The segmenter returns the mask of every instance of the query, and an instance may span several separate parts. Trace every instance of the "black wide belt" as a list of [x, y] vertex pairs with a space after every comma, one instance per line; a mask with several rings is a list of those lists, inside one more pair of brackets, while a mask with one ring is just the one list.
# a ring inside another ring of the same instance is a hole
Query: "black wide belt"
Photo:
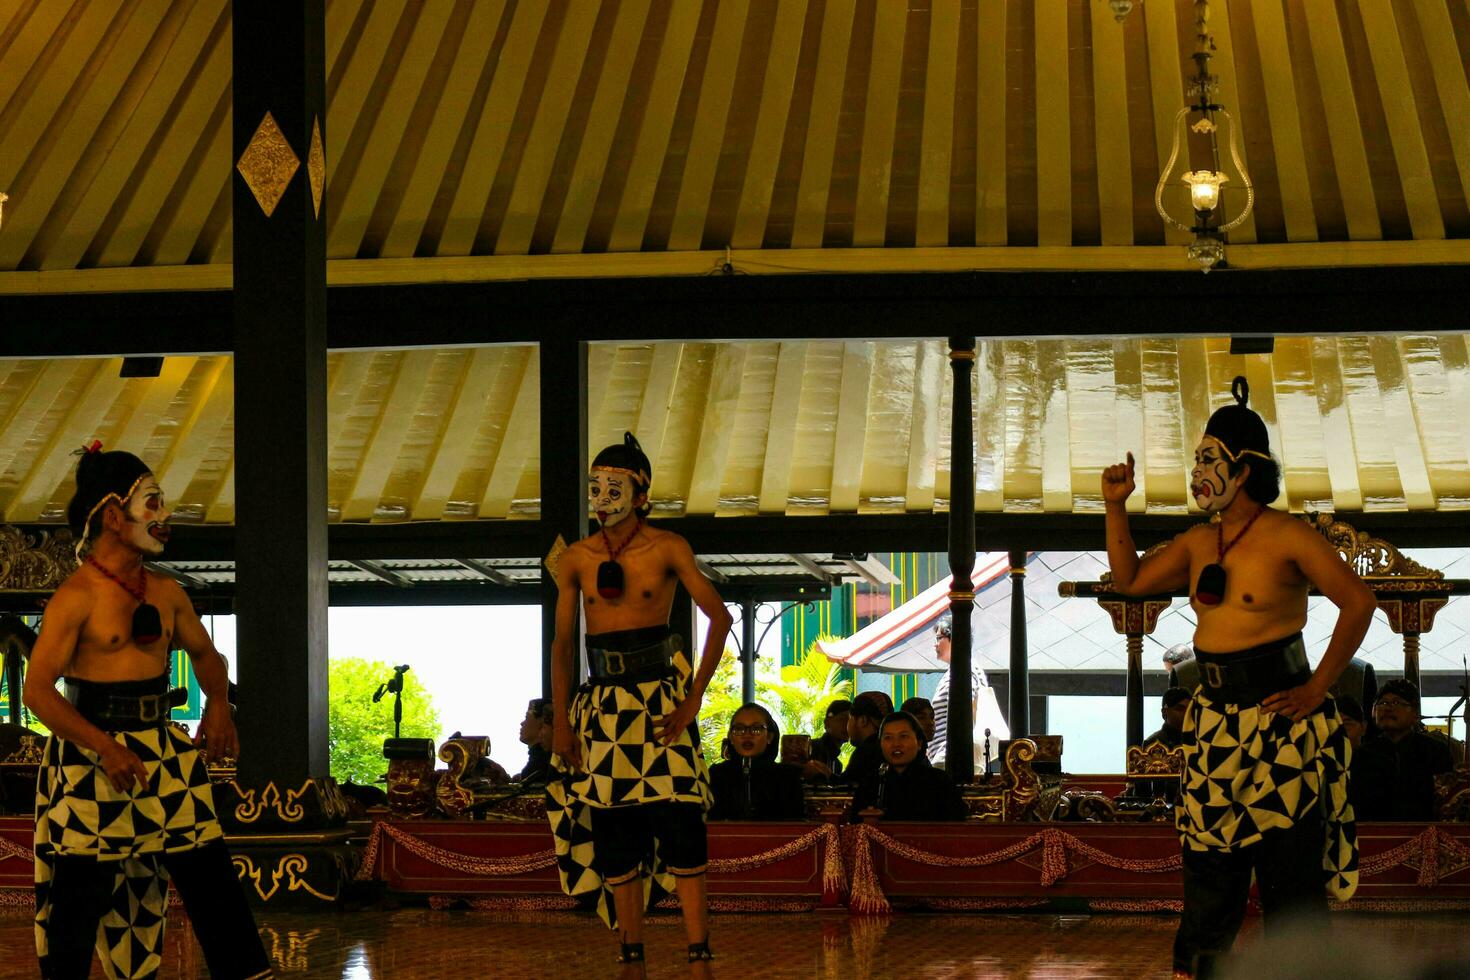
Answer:
[[85, 719], [100, 728], [111, 731], [140, 730], [164, 725], [170, 720], [171, 708], [187, 704], [188, 692], [183, 688], [169, 690], [167, 675], [144, 681], [98, 682], [72, 678], [64, 678], [64, 695]]
[[630, 650], [613, 650], [589, 646], [588, 651], [589, 682], [593, 684], [629, 685], [665, 677], [673, 674], [673, 658], [681, 642], [678, 636], [670, 635], [655, 643]]
[[1236, 653], [1216, 654], [1196, 649], [1202, 692], [1213, 702], [1253, 706], [1272, 694], [1298, 686], [1310, 680], [1311, 672], [1300, 633]]

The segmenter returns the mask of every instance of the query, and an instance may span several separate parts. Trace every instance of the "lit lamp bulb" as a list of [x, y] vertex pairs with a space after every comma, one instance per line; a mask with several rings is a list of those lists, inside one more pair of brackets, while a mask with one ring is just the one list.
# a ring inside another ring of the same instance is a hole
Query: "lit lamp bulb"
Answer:
[[1132, 11], [1134, 4], [1134, 0], [1108, 0], [1108, 4], [1117, 22], [1122, 23]]
[[1209, 215], [1219, 203], [1221, 185], [1229, 179], [1225, 174], [1208, 170], [1185, 172], [1181, 178], [1190, 187], [1191, 203], [1196, 212]]
[[3, 208], [4, 204], [8, 199], [8, 195], [0, 191], [0, 223], [3, 223]]

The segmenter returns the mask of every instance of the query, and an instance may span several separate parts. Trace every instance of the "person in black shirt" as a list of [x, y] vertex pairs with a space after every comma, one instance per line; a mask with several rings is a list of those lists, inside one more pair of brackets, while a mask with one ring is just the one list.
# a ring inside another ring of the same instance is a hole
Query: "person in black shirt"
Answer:
[[808, 778], [819, 780], [839, 780], [842, 774], [843, 768], [839, 753], [848, 739], [849, 718], [852, 705], [848, 699], [837, 699], [828, 704], [824, 720], [824, 730], [821, 736], [812, 740], [806, 774]]
[[1164, 692], [1161, 702], [1162, 727], [1144, 739], [1143, 746], [1156, 742], [1162, 742], [1167, 748], [1174, 748], [1183, 744], [1183, 725], [1186, 711], [1192, 695], [1181, 687], [1171, 687]]
[[710, 774], [714, 803], [706, 818], [712, 820], [800, 820], [805, 818], [805, 803], [799, 767], [777, 763], [779, 728], [772, 715], [759, 704], [747, 703], [732, 716], [729, 732], [730, 758], [711, 767]]
[[936, 717], [933, 705], [929, 699], [921, 697], [913, 697], [906, 700], [900, 708], [901, 711], [912, 715], [918, 722], [927, 742], [932, 742], [936, 728]]
[[876, 773], [862, 781], [854, 794], [851, 820], [960, 821], [966, 818], [967, 812], [962, 797], [946, 771], [930, 765], [925, 752], [925, 737], [917, 719], [905, 712], [893, 712], [883, 720], [879, 737], [882, 761]]
[[528, 759], [524, 768], [514, 777], [514, 781], [545, 783], [550, 764], [550, 743], [553, 730], [553, 711], [550, 699], [538, 698], [531, 700], [520, 728], [519, 740], [528, 747]]
[[884, 696], [877, 692], [863, 692], [854, 700], [849, 722], [848, 736], [854, 747], [841, 779], [849, 785], [856, 785], [875, 774], [882, 760], [878, 734], [883, 718], [892, 711], [891, 698], [884, 703]]
[[1452, 757], [1447, 743], [1425, 732], [1420, 724], [1420, 695], [1416, 686], [1407, 680], [1397, 679], [1384, 684], [1378, 691], [1373, 707], [1373, 717], [1379, 733], [1364, 738], [1351, 763], [1350, 797], [1357, 820], [1380, 821], [1428, 821], [1434, 819], [1434, 776], [1453, 769]]

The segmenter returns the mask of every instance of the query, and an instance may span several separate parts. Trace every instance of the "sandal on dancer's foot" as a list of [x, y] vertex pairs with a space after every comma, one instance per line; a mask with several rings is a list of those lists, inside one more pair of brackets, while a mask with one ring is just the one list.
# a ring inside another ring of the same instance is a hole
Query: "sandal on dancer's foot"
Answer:
[[[687, 945], [688, 961], [691, 966], [698, 964], [707, 964], [714, 960], [715, 956], [709, 947], [708, 938], [707, 940]], [[708, 975], [706, 972], [698, 975]]]
[[644, 945], [640, 943], [620, 943], [620, 953], [615, 962], [626, 966], [636, 964], [641, 974], [644, 969], [645, 958]]

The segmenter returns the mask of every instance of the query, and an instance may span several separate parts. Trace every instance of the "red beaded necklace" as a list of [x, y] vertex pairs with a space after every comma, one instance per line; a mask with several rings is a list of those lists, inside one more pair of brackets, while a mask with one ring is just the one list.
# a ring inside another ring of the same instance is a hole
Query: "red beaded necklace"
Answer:
[[1238, 533], [1234, 535], [1228, 544], [1224, 541], [1223, 532], [1223, 520], [1217, 523], [1217, 562], [1222, 562], [1225, 555], [1249, 530], [1254, 523], [1264, 512], [1266, 508], [1262, 505]]
[[131, 595], [140, 603], [146, 603], [146, 571], [140, 562], [139, 569], [139, 584], [135, 587], [130, 585], [98, 562], [89, 554], [86, 558], [87, 563]]

